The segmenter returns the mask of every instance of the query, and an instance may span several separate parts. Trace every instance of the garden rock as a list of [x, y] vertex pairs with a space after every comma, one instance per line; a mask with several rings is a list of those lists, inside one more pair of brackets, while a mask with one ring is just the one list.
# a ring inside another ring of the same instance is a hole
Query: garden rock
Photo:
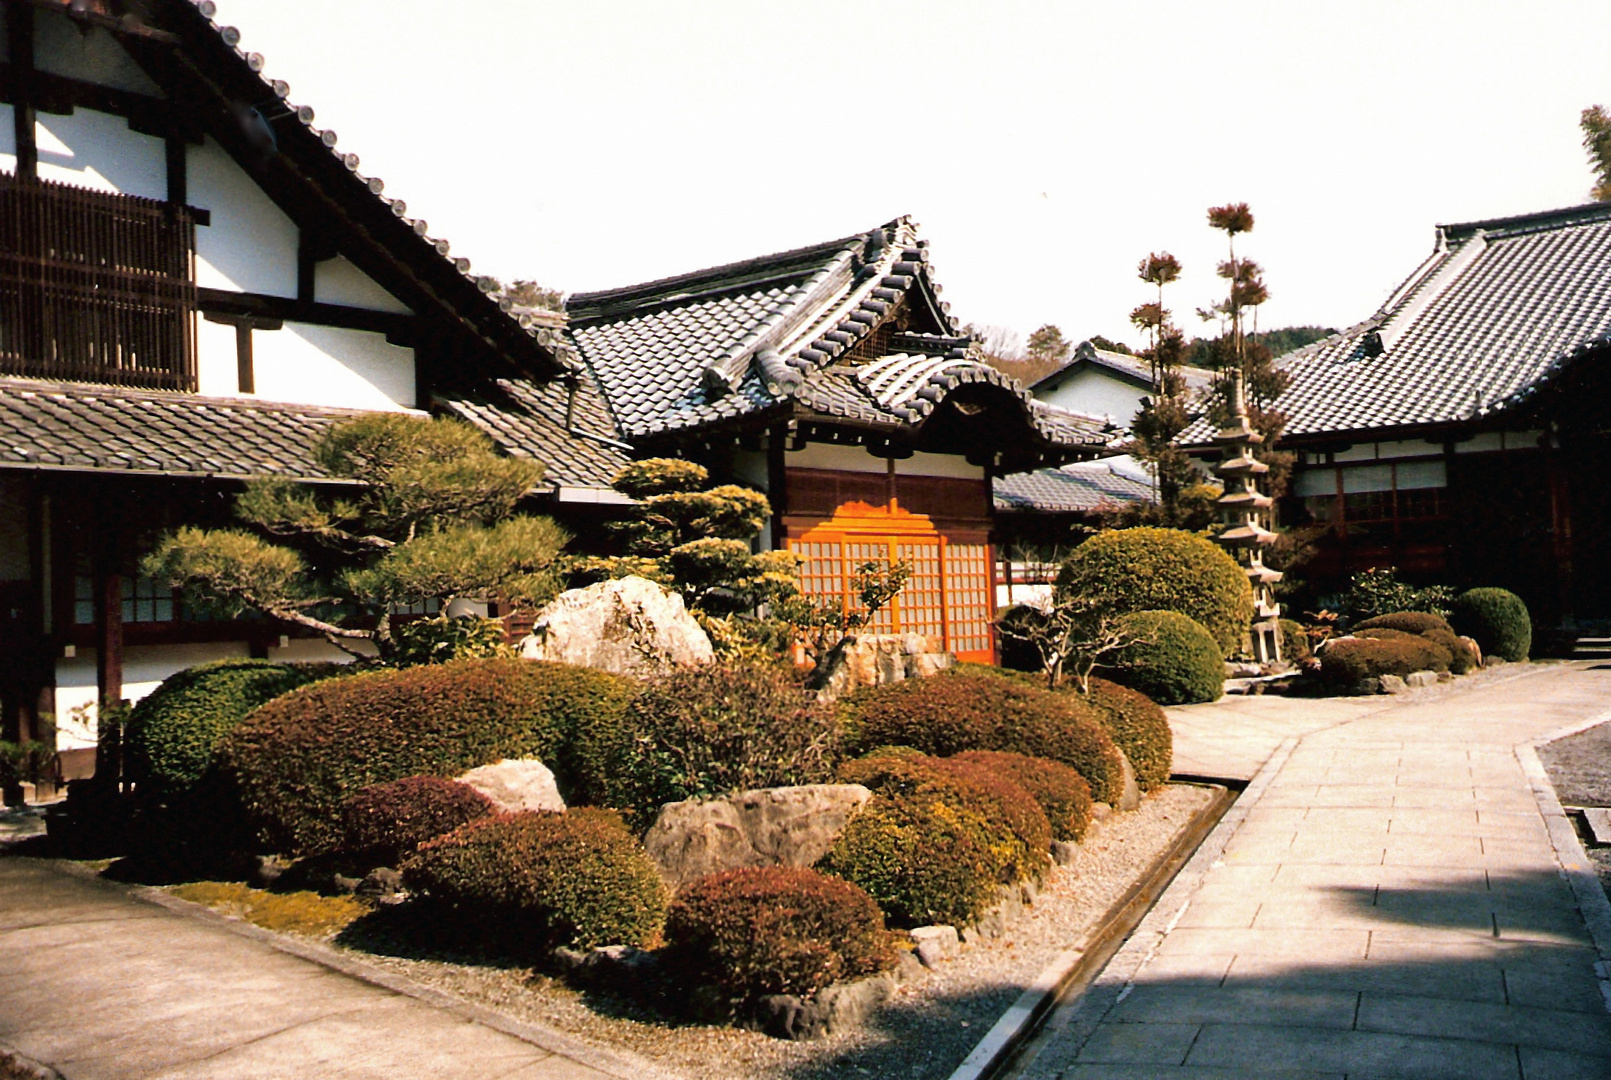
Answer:
[[843, 639], [826, 657], [813, 674], [811, 684], [822, 701], [833, 701], [858, 689], [934, 675], [953, 666], [956, 661], [952, 654], [936, 650], [931, 639], [918, 634], [895, 635], [864, 634]]
[[1384, 692], [1382, 680], [1376, 677], [1366, 677], [1353, 684], [1350, 688], [1349, 693], [1355, 696], [1367, 696], [1379, 694]]
[[400, 871], [389, 867], [379, 867], [370, 871], [362, 880], [356, 890], [358, 895], [374, 899], [383, 904], [393, 904], [401, 902], [404, 898], [403, 879]]
[[833, 1034], [859, 1024], [894, 993], [896, 985], [895, 977], [886, 973], [851, 982], [836, 984], [820, 991], [808, 1003], [793, 995], [770, 995], [759, 1001], [759, 1019], [763, 1030], [776, 1037], [797, 1040], [814, 1039]]
[[534, 759], [506, 759], [465, 772], [456, 779], [484, 795], [493, 802], [499, 812], [541, 811], [564, 812], [566, 805], [558, 790], [554, 775], [542, 762]]
[[1135, 770], [1122, 750], [1116, 748], [1121, 763], [1122, 775], [1121, 795], [1116, 809], [1123, 812], [1133, 811], [1140, 806], [1142, 795]]
[[1411, 688], [1422, 688], [1436, 685], [1439, 680], [1438, 672], [1427, 670], [1414, 672], [1404, 677], [1404, 682]]
[[914, 928], [909, 933], [915, 943], [915, 954], [924, 967], [932, 969], [941, 961], [955, 954], [960, 949], [961, 939], [955, 927], [947, 925], [933, 925]]
[[1391, 674], [1384, 674], [1378, 677], [1381, 692], [1387, 694], [1400, 694], [1408, 691], [1409, 685], [1403, 677]]
[[642, 577], [630, 576], [564, 592], [539, 613], [531, 634], [521, 642], [521, 655], [527, 659], [553, 661], [601, 669], [617, 674], [642, 677], [663, 673], [677, 666], [710, 663], [715, 655], [708, 636], [686, 609], [681, 597]]
[[1484, 666], [1484, 659], [1480, 645], [1473, 638], [1466, 636], [1460, 636], [1457, 640], [1464, 649], [1469, 659], [1473, 669], [1478, 669]]
[[819, 784], [745, 791], [723, 798], [667, 803], [644, 838], [644, 846], [666, 883], [674, 889], [693, 879], [726, 870], [781, 865], [809, 867], [828, 853], [852, 815], [871, 798], [871, 791], [857, 784]]
[[1074, 863], [1081, 849], [1079, 843], [1072, 841], [1064, 841], [1054, 840], [1050, 847], [1051, 859], [1059, 866], [1067, 866]]

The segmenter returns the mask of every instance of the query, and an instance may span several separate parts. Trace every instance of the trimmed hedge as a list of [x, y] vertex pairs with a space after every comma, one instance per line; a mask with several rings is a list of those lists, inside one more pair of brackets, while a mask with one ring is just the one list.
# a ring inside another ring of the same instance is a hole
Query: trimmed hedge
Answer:
[[1440, 615], [1427, 612], [1395, 612], [1366, 619], [1356, 624], [1353, 628], [1354, 633], [1364, 629], [1383, 628], [1396, 630], [1414, 634], [1422, 634], [1429, 630], [1441, 630], [1447, 632], [1453, 632], [1450, 623]]
[[1101, 607], [1118, 614], [1164, 610], [1189, 616], [1205, 627], [1214, 639], [1224, 659], [1240, 650], [1253, 616], [1253, 593], [1245, 573], [1225, 550], [1199, 535], [1172, 529], [1141, 527], [1099, 533], [1082, 543], [1060, 569], [1056, 584], [1057, 594], [1072, 594], [1098, 601]]
[[1034, 799], [1047, 818], [1052, 839], [1063, 840], [1082, 840], [1091, 822], [1093, 804], [1088, 783], [1077, 771], [1060, 762], [1004, 751], [968, 751], [946, 760], [974, 764], [987, 768], [1018, 785]]
[[1433, 628], [1422, 632], [1421, 636], [1443, 648], [1450, 653], [1452, 659], [1448, 670], [1457, 675], [1466, 674], [1478, 666], [1477, 658], [1470, 649], [1470, 642], [1463, 641], [1451, 631]]
[[174, 799], [189, 794], [215, 766], [220, 744], [239, 722], [258, 707], [298, 687], [342, 673], [343, 664], [281, 664], [266, 660], [238, 659], [203, 664], [175, 673], [134, 706], [128, 721], [127, 734], [131, 769], [144, 790], [162, 800]]
[[807, 998], [834, 982], [868, 975], [894, 967], [896, 955], [879, 907], [865, 891], [850, 882], [808, 869], [780, 866], [732, 870], [688, 882], [671, 903], [665, 925], [665, 961], [681, 985], [717, 985], [733, 1002], [751, 1002], [770, 994], [792, 994]]
[[583, 807], [561, 813], [527, 812], [486, 817], [424, 844], [401, 868], [408, 887], [442, 910], [440, 921], [491, 946], [537, 957], [556, 945], [586, 949], [608, 944], [653, 945], [658, 938], [668, 905], [664, 886], [651, 861], [614, 812]]
[[495, 804], [483, 794], [465, 783], [434, 777], [416, 776], [363, 787], [342, 808], [342, 851], [373, 859], [392, 867], [421, 844], [495, 812]]
[[1530, 615], [1525, 604], [1519, 596], [1505, 589], [1485, 587], [1472, 589], [1457, 596], [1451, 620], [1458, 632], [1475, 640], [1485, 655], [1496, 655], [1508, 661], [1517, 662], [1528, 660], [1533, 630]]
[[[1128, 759], [1136, 775], [1138, 785], [1144, 790], [1152, 790], [1167, 783], [1172, 769], [1172, 733], [1163, 709], [1145, 694], [1105, 679], [1093, 676], [1089, 681], [1090, 692], [1087, 698], [1097, 709], [1109, 734]], [[1078, 693], [1077, 683], [1070, 689]]]
[[1031, 794], [1021, 785], [988, 765], [964, 759], [885, 754], [846, 763], [839, 768], [838, 779], [841, 783], [860, 784], [877, 794], [896, 798], [939, 799], [975, 811], [1005, 829], [1007, 834], [992, 841], [1000, 857], [998, 880], [1003, 884], [1042, 877], [1047, 867], [1048, 851], [1052, 836], [1048, 818]]
[[1142, 639], [1118, 652], [1109, 666], [1112, 680], [1139, 692], [1162, 706], [1215, 701], [1222, 695], [1225, 677], [1224, 661], [1212, 635], [1202, 626], [1188, 616], [1172, 611], [1144, 611], [1125, 616], [1120, 625], [1125, 632]]
[[628, 710], [627, 723], [636, 736], [628, 769], [631, 809], [650, 819], [664, 803], [749, 789], [825, 782], [831, 778], [838, 753], [838, 721], [830, 710], [819, 708], [790, 672], [773, 663], [735, 662], [680, 669], [652, 681]]
[[969, 804], [930, 791], [920, 796], [874, 796], [850, 821], [818, 868], [865, 889], [892, 923], [906, 927], [938, 923], [962, 926], [976, 922], [996, 900], [1001, 883], [1001, 858], [997, 849], [1011, 834]]
[[1354, 632], [1352, 636], [1362, 639], [1394, 641], [1418, 641], [1429, 642], [1439, 646], [1439, 650], [1428, 654], [1428, 666], [1418, 670], [1449, 671], [1453, 660], [1452, 653], [1433, 639], [1430, 634], [1412, 633], [1384, 627], [1375, 627]]
[[1282, 658], [1290, 663], [1309, 658], [1312, 654], [1312, 650], [1307, 632], [1303, 625], [1295, 620], [1282, 618], [1278, 620], [1281, 639]]
[[1095, 708], [1072, 694], [1049, 691], [1028, 680], [990, 669], [979, 670], [968, 665], [932, 677], [907, 680], [866, 689], [841, 700], [838, 709], [845, 751], [852, 754], [887, 745], [907, 745], [943, 758], [970, 750], [1001, 750], [1060, 761], [1084, 776], [1095, 800], [1116, 804], [1123, 788], [1123, 763]]
[[234, 729], [223, 744], [223, 763], [238, 783], [244, 807], [257, 824], [262, 840], [275, 850], [302, 853], [329, 851], [339, 843], [340, 808], [354, 792], [369, 785], [416, 775], [453, 776], [503, 758], [539, 758], [552, 769], [567, 802], [584, 802], [613, 785], [608, 770], [619, 766], [616, 757], [593, 757], [575, 735], [590, 725], [615, 726], [637, 688], [635, 681], [591, 669], [515, 659], [466, 660], [368, 673], [306, 686], [264, 705]]
[[1400, 676], [1424, 670], [1447, 670], [1452, 658], [1447, 651], [1437, 644], [1417, 635], [1405, 635], [1401, 637], [1381, 638], [1358, 637], [1333, 639], [1320, 654], [1321, 677], [1332, 684], [1351, 685], [1367, 678], [1390, 674]]

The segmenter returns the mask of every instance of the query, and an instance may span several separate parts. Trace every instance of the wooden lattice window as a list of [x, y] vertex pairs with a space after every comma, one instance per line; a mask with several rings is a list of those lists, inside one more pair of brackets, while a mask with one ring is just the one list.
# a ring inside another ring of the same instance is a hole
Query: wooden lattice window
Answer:
[[994, 593], [990, 547], [981, 537], [950, 537], [939, 532], [926, 516], [853, 502], [825, 521], [800, 528], [788, 545], [801, 558], [800, 577], [802, 593], [813, 599], [844, 604], [848, 611], [855, 602], [851, 580], [858, 567], [870, 561], [887, 567], [896, 561], [906, 561], [913, 571], [901, 593], [872, 619], [867, 631], [882, 634], [919, 634], [929, 638], [935, 647], [956, 653], [963, 660], [994, 662], [992, 625]]

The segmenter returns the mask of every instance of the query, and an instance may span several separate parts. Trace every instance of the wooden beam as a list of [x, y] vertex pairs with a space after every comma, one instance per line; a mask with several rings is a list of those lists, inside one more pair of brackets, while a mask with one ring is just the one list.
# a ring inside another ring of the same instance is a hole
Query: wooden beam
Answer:
[[203, 288], [198, 290], [200, 311], [212, 321], [230, 323], [239, 318], [249, 318], [262, 322], [292, 322], [381, 333], [394, 343], [411, 344], [417, 335], [418, 316], [376, 311], [339, 305], [308, 302], [298, 299]]
[[17, 177], [37, 177], [38, 154], [35, 122], [36, 79], [34, 49], [34, 9], [18, 2], [8, 2], [6, 6], [7, 49], [10, 62], [7, 66], [7, 77], [1, 81], [13, 106]]

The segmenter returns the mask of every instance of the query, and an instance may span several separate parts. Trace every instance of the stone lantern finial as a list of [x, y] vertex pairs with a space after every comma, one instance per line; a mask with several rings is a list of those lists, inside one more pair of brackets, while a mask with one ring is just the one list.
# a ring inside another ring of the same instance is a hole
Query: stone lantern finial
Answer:
[[1251, 426], [1248, 413], [1245, 380], [1239, 367], [1232, 377], [1232, 420], [1213, 437], [1223, 450], [1222, 459], [1215, 471], [1224, 489], [1218, 505], [1227, 528], [1217, 540], [1230, 551], [1249, 578], [1254, 598], [1254, 616], [1250, 631], [1251, 656], [1259, 663], [1281, 662], [1279, 621], [1280, 607], [1274, 598], [1273, 584], [1283, 578], [1281, 573], [1263, 565], [1263, 551], [1277, 536], [1266, 527], [1274, 501], [1261, 492], [1259, 478], [1268, 472], [1269, 466], [1253, 457], [1253, 448], [1264, 440]]

